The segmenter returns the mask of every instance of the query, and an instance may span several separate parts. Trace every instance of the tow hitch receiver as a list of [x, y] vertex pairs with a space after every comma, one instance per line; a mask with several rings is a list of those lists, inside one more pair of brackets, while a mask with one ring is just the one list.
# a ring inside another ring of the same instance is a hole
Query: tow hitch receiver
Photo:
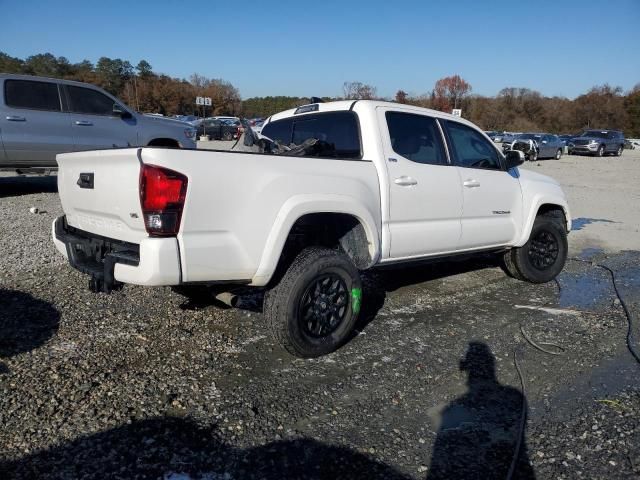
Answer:
[[75, 228], [68, 225], [64, 216], [57, 219], [55, 225], [55, 234], [57, 239], [65, 244], [68, 259], [72, 267], [90, 276], [88, 284], [89, 290], [95, 293], [101, 292], [108, 293], [122, 288], [123, 284], [115, 280], [114, 274], [115, 264], [118, 263], [135, 266], [139, 266], [139, 245], [98, 236]]

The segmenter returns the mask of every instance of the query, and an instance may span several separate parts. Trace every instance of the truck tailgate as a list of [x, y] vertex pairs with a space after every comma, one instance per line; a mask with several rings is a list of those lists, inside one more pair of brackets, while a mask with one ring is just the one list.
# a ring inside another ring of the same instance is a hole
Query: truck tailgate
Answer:
[[68, 224], [82, 230], [106, 237], [133, 243], [138, 243], [148, 236], [144, 224], [139, 195], [139, 184], [140, 170], [139, 149], [129, 148], [127, 149], [92, 151], [62, 154], [57, 155], [58, 171], [58, 189], [63, 209], [66, 214]]

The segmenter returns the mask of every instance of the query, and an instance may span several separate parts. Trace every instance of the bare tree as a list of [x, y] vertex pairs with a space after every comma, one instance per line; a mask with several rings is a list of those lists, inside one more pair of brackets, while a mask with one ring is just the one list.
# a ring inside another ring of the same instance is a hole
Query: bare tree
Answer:
[[377, 90], [376, 87], [360, 82], [344, 82], [343, 87], [344, 98], [347, 99], [361, 100], [368, 99], [375, 99]]
[[472, 90], [472, 86], [458, 75], [455, 75], [443, 78], [438, 80], [435, 85], [432, 97], [433, 108], [443, 111], [449, 111], [453, 108], [460, 108], [462, 99]]
[[408, 95], [405, 91], [401, 90], [398, 90], [396, 93], [395, 97], [395, 101], [402, 104], [407, 103], [407, 99]]

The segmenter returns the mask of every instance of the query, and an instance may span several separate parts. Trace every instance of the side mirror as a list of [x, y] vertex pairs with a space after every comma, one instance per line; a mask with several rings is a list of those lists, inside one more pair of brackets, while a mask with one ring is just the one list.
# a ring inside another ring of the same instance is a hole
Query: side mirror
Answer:
[[507, 170], [511, 169], [523, 164], [525, 161], [525, 156], [523, 151], [517, 150], [509, 150], [505, 152], [506, 166]]
[[123, 110], [121, 106], [117, 104], [114, 104], [113, 109], [113, 114], [114, 116], [118, 116], [124, 119], [132, 118], [132, 114], [125, 110]]
[[541, 144], [542, 143], [543, 144], [547, 144], [547, 140], [542, 140]]

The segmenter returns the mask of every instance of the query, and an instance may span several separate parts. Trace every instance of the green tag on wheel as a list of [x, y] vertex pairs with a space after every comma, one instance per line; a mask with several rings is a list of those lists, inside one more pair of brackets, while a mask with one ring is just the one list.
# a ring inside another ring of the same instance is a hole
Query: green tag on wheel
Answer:
[[352, 309], [354, 314], [358, 314], [360, 310], [362, 299], [362, 289], [360, 288], [354, 288], [351, 290], [352, 304]]

